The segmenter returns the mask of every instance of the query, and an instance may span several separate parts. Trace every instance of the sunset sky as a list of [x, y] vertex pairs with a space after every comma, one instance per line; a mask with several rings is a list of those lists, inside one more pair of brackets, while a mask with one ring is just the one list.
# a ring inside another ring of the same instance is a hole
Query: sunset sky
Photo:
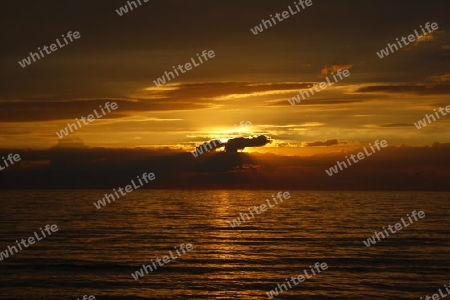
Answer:
[[450, 274], [450, 0], [0, 0], [0, 279], [0, 299], [162, 299], [344, 299], [420, 299], [440, 294]]
[[[274, 139], [270, 145], [246, 150], [288, 155], [307, 155], [360, 148], [376, 140], [387, 140], [390, 146], [426, 146], [435, 142], [446, 143], [450, 140], [450, 117], [445, 117], [419, 130], [413, 124], [435, 109], [450, 104], [450, 65], [449, 0], [433, 1], [433, 6], [421, 1], [393, 1], [382, 4], [378, 1], [346, 1], [314, 0], [312, 6], [255, 36], [249, 31], [272, 14], [286, 10], [294, 1], [257, 1], [250, 5], [244, 1], [150, 1], [122, 16], [114, 11], [127, 2], [114, 0], [104, 4], [81, 1], [67, 3], [63, 1], [27, 2], [26, 8], [13, 5], [16, 1], [2, 1], [1, 54], [0, 144], [2, 148], [33, 149], [48, 149], [60, 143], [98, 147], [166, 147], [192, 150], [193, 146], [212, 139], [236, 137], [232, 133], [241, 121], [249, 121], [254, 125], [238, 136], [266, 135]], [[287, 101], [308, 85], [324, 81], [330, 70], [349, 68], [351, 76], [292, 107]], [[119, 108], [107, 117], [95, 121], [60, 141], [55, 133], [82, 116], [86, 116], [109, 100], [118, 103]], [[382, 59], [375, 54], [397, 38], [411, 34], [427, 22], [437, 22], [440, 28], [432, 34]], [[178, 64], [184, 64], [204, 50], [214, 50], [216, 57], [160, 87], [152, 82]], [[17, 63], [69, 31], [80, 31], [81, 38], [24, 68]]]

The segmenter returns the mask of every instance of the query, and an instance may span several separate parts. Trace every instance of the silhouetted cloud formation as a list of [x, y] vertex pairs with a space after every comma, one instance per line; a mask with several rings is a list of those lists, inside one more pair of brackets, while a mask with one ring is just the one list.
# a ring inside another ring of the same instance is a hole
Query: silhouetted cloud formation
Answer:
[[267, 137], [263, 135], [261, 135], [255, 138], [249, 137], [251, 138], [243, 138], [243, 137], [231, 139], [225, 144], [225, 150], [228, 152], [237, 152], [238, 150], [242, 150], [246, 148], [247, 147], [258, 147], [263, 146], [271, 142], [271, 140]]
[[338, 145], [340, 143], [339, 140], [335, 139], [331, 139], [333, 140], [328, 140], [324, 142], [323, 141], [319, 141], [308, 143], [305, 145], [309, 147], [325, 146], [329, 146]]
[[406, 190], [449, 191], [450, 165], [450, 143], [436, 143], [432, 146], [420, 147], [389, 147], [365, 160], [341, 172], [336, 176], [329, 177], [325, 170], [343, 159], [343, 153], [339, 152], [309, 156], [281, 156], [272, 154], [224, 152], [207, 152], [195, 159], [190, 153], [180, 150], [129, 149], [93, 148], [37, 150], [0, 149], [0, 157], [13, 153], [20, 153], [22, 160], [0, 172], [0, 189], [112, 189], [123, 185], [143, 172], [154, 172], [157, 179], [141, 189], [260, 189], [343, 190]]

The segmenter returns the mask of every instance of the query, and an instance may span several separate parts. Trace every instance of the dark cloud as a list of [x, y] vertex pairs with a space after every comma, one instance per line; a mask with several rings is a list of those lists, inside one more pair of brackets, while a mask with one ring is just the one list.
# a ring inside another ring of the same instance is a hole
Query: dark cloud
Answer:
[[202, 148], [207, 151], [218, 149], [224, 147], [226, 152], [236, 152], [239, 150], [243, 150], [247, 147], [260, 147], [265, 145], [271, 142], [270, 138], [263, 135], [259, 135], [261, 136], [246, 138], [242, 137], [229, 139], [226, 143], [222, 143], [222, 141], [218, 140], [213, 140], [204, 143], [196, 148]]
[[225, 150], [228, 152], [237, 152], [238, 150], [242, 150], [246, 148], [247, 147], [260, 147], [265, 145], [271, 142], [271, 140], [267, 137], [263, 135], [261, 135], [255, 138], [249, 137], [251, 138], [243, 138], [243, 137], [231, 139], [227, 142], [225, 146]]
[[420, 95], [448, 94], [450, 94], [450, 84], [427, 84], [429, 85], [421, 84], [414, 85], [385, 85], [379, 86], [375, 85], [363, 87], [355, 91], [358, 93], [382, 93], [403, 94], [407, 93], [411, 94]]
[[319, 141], [308, 143], [305, 145], [308, 147], [327, 146], [331, 146], [340, 144], [340, 143], [338, 139], [333, 139], [331, 140], [323, 141]]
[[[28, 101], [0, 102], [0, 119], [3, 122], [32, 122], [39, 121], [72, 120], [79, 119], [83, 116], [86, 117], [92, 113], [95, 117], [94, 109], [104, 119], [119, 118], [131, 115], [137, 111], [157, 111], [180, 110], [191, 110], [205, 108], [211, 106], [205, 102], [205, 103], [176, 102], [165, 99], [154, 99], [150, 100], [144, 99], [93, 99], [91, 100], [56, 101]], [[104, 106], [106, 102], [116, 102], [119, 108], [109, 114], [105, 109], [106, 115], [103, 115], [100, 109], [100, 105]]]
[[[372, 190], [449, 190], [450, 167], [449, 144], [434, 143], [432, 147], [394, 147], [390, 146], [367, 159], [346, 169], [330, 177], [324, 171], [344, 159], [345, 153], [334, 153], [302, 157], [298, 156], [281, 156], [270, 154], [223, 152], [205, 153], [196, 158], [184, 151], [163, 151], [144, 149], [114, 149], [100, 148], [78, 149], [56, 149], [41, 151], [4, 149], [0, 151], [0, 157], [12, 153], [19, 153], [23, 162], [35, 166], [31, 169], [24, 164], [18, 164], [0, 172], [0, 188], [104, 188], [111, 189], [128, 184], [131, 179], [145, 172], [155, 172], [156, 180], [142, 188], [197, 189], [293, 189], [341, 190], [345, 189]], [[358, 149], [349, 153], [358, 153]]]
[[108, 102], [116, 102], [120, 108], [102, 117], [105, 119], [125, 117], [139, 111], [143, 112], [148, 111], [193, 110], [208, 108], [222, 101], [218, 100], [214, 101], [213, 98], [233, 94], [244, 94], [275, 91], [280, 91], [305, 88], [309, 83], [275, 83], [271, 84], [250, 82], [211, 82], [209, 83], [181, 83], [177, 85], [167, 86], [160, 89], [154, 87], [150, 90], [142, 91], [142, 98], [129, 98], [79, 99], [69, 100], [55, 96], [46, 98], [34, 96], [27, 97], [19, 101], [13, 101], [6, 99], [0, 102], [0, 119], [4, 122], [26, 122], [60, 120], [69, 120], [92, 114], [95, 108], [100, 115], [99, 106]]

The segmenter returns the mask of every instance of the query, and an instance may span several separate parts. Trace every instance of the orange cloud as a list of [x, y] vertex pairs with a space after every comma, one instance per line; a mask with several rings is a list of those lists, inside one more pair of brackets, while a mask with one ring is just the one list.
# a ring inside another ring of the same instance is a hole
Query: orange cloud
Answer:
[[331, 72], [335, 72], [339, 70], [340, 69], [349, 69], [354, 65], [348, 64], [335, 64], [333, 65], [324, 67], [321, 71], [321, 75], [324, 76], [328, 75]]

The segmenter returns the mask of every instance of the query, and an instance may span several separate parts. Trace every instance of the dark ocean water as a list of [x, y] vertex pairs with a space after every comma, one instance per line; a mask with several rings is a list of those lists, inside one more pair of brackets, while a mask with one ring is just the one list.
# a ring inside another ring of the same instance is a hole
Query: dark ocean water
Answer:
[[[450, 193], [344, 192], [321, 192], [289, 191], [292, 198], [248, 221], [238, 228], [231, 228], [228, 222], [255, 205], [263, 204], [275, 191], [207, 191], [137, 190], [99, 210], [91, 203], [100, 199], [107, 190], [86, 190], [82, 191], [60, 190], [56, 191], [0, 191], [1, 216], [0, 221], [0, 251], [4, 251], [8, 245], [15, 245], [15, 239], [27, 238], [47, 224], [57, 224], [59, 231], [14, 255], [0, 262], [0, 299], [76, 299], [85, 295], [93, 295], [100, 299], [268, 299], [266, 293], [288, 278], [299, 275], [316, 262], [327, 262], [327, 270], [281, 294], [277, 299], [418, 299], [434, 293], [450, 281]], [[362, 242], [384, 226], [393, 225], [414, 210], [424, 210], [427, 216], [369, 248]], [[182, 243], [191, 243], [195, 249], [138, 280], [133, 279], [131, 274], [157, 257], [162, 257]]]

